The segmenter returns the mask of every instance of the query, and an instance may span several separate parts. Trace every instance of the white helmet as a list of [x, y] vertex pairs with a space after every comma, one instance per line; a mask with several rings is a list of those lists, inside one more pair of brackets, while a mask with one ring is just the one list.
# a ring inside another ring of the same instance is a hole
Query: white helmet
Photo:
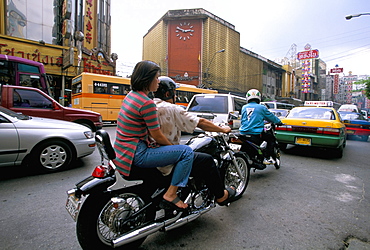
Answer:
[[250, 89], [246, 94], [246, 98], [248, 103], [253, 100], [255, 99], [259, 104], [261, 100], [261, 93], [256, 89]]

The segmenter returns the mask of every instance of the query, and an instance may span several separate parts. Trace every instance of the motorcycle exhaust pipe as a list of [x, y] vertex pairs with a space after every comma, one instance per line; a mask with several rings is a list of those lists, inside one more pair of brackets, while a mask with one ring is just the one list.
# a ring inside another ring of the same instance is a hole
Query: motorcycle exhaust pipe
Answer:
[[163, 228], [168, 224], [174, 223], [181, 217], [182, 213], [183, 212], [179, 213], [178, 213], [176, 217], [167, 220], [163, 222], [161, 222], [153, 223], [144, 227], [138, 229], [132, 232], [122, 236], [112, 241], [112, 244], [111, 244], [113, 248], [119, 247], [149, 235]]
[[134, 241], [149, 235], [159, 230], [164, 227], [165, 223], [163, 222], [161, 223], [154, 223], [134, 231], [130, 233], [120, 237], [112, 241], [112, 247], [115, 248], [116, 248]]
[[195, 213], [197, 214], [192, 214], [186, 217], [178, 219], [176, 222], [165, 227], [165, 231], [168, 231], [179, 227], [189, 222], [194, 220], [200, 216], [201, 214], [199, 213]]
[[174, 229], [194, 220], [200, 216], [201, 215], [211, 210], [214, 206], [215, 205], [210, 205], [210, 206], [198, 212], [199, 213], [189, 215], [183, 218], [177, 219], [175, 219], [181, 217], [181, 213], [180, 213], [174, 218], [165, 221], [160, 223], [155, 223], [151, 224], [127, 234], [120, 237], [112, 241], [112, 248], [116, 248], [134, 241], [149, 235], [156, 232], [163, 228], [167, 231]]
[[165, 226], [165, 231], [168, 231], [179, 227], [194, 220], [200, 216], [201, 215], [211, 210], [214, 206], [215, 205], [212, 205], [202, 210], [197, 213], [193, 214], [191, 214], [183, 218], [178, 219], [177, 221], [167, 226]]

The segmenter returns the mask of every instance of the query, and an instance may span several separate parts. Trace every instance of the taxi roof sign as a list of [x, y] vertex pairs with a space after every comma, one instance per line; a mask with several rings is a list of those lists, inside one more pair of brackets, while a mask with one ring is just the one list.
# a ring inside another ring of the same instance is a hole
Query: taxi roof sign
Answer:
[[333, 107], [333, 101], [305, 101], [304, 106], [309, 106], [324, 107]]

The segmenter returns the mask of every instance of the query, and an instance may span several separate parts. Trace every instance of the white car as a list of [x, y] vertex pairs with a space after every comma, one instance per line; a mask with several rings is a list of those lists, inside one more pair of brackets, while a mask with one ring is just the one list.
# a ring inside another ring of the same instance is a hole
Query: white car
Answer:
[[46, 118], [32, 117], [17, 113], [0, 106], [0, 136], [1, 140], [0, 147], [0, 167], [9, 166], [20, 165], [24, 164], [31, 167], [35, 167], [44, 172], [53, 172], [67, 168], [70, 163], [76, 159], [92, 154], [95, 149], [95, 142], [93, 134], [91, 130], [85, 126], [70, 122]]

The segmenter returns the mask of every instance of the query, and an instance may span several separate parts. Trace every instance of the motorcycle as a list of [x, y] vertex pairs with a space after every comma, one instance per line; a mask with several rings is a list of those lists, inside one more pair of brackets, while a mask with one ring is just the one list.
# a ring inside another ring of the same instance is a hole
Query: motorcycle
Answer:
[[[248, 157], [248, 163], [250, 167], [254, 169], [254, 173], [257, 170], [263, 170], [269, 165], [274, 165], [276, 169], [279, 169], [281, 165], [281, 161], [280, 159], [281, 155], [279, 145], [276, 139], [275, 132], [276, 125], [271, 123], [266, 123], [264, 126], [264, 131], [268, 134], [273, 138], [274, 138], [273, 143], [273, 154], [269, 156], [266, 149], [267, 145], [267, 141], [257, 141], [249, 135], [244, 135], [237, 133], [232, 134], [230, 138], [230, 143], [235, 144], [241, 145], [240, 151], [246, 153]], [[264, 163], [264, 159], [268, 159], [272, 156], [273, 162], [267, 163], [269, 164]]]
[[[110, 141], [109, 134], [103, 130], [98, 130], [95, 137], [98, 150], [101, 156], [101, 165], [96, 166], [91, 176], [77, 183], [75, 187], [67, 192], [66, 210], [76, 222], [76, 229], [78, 241], [83, 249], [137, 248], [143, 243], [147, 236], [158, 231], [168, 231], [190, 222], [207, 212], [216, 207], [215, 196], [211, 194], [204, 181], [194, 176], [190, 176], [187, 186], [178, 189], [178, 197], [189, 205], [185, 211], [179, 211], [175, 209], [161, 206], [162, 197], [170, 183], [170, 176], [164, 176], [155, 168], [145, 169], [132, 166], [130, 177], [121, 177], [113, 161], [116, 156]], [[235, 186], [236, 190], [235, 200], [241, 197], [245, 191], [249, 182], [250, 173], [244, 152], [235, 152], [228, 146], [228, 135], [217, 133], [215, 134], [201, 134], [191, 138], [186, 144], [192, 147], [194, 151], [209, 153], [213, 157], [223, 179], [225, 186]]]

